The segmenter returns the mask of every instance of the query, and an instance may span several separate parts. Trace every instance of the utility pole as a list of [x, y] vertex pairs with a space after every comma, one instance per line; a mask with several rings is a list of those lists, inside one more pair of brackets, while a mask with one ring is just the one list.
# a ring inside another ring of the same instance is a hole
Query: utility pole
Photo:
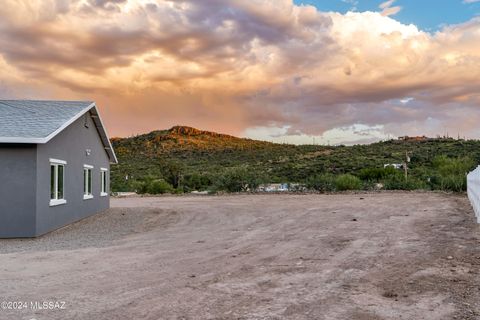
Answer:
[[410, 152], [406, 151], [405, 154], [404, 171], [405, 176], [405, 180], [408, 181], [408, 163], [410, 162], [410, 158], [408, 154]]

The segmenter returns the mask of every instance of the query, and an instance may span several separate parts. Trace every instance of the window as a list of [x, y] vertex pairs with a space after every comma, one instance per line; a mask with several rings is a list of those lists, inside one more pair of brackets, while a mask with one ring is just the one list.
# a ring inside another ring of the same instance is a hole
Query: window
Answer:
[[104, 168], [101, 168], [101, 196], [108, 196], [107, 181], [109, 180], [107, 179], [108, 173], [108, 169]]
[[64, 188], [65, 166], [67, 163], [66, 161], [54, 159], [50, 159], [50, 177], [51, 175], [50, 184], [50, 206], [55, 206], [67, 203], [64, 196]]
[[84, 200], [93, 198], [92, 189], [92, 176], [93, 166], [88, 165], [84, 165]]

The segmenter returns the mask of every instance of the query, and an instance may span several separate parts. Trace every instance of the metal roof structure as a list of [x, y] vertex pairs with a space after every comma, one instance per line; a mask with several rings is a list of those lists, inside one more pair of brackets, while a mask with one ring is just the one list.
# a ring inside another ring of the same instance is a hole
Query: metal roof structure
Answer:
[[88, 112], [90, 113], [106, 151], [112, 163], [118, 163], [115, 153], [111, 144], [95, 103], [91, 101], [58, 101], [36, 100], [0, 100], [0, 143], [20, 143], [43, 144], [48, 142], [75, 121]]

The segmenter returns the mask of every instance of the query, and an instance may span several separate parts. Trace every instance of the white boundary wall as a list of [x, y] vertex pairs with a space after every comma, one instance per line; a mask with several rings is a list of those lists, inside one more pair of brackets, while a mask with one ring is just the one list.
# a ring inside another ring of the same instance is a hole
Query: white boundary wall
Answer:
[[473, 207], [475, 214], [478, 223], [480, 223], [480, 166], [474, 170], [467, 175], [467, 187], [468, 197]]

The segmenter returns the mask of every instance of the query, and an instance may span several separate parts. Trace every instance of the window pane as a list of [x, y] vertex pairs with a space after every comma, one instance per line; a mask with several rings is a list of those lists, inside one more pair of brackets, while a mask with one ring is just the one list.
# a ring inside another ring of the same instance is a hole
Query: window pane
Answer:
[[84, 188], [84, 195], [87, 195], [87, 181], [88, 177], [87, 173], [87, 169], [84, 169], [84, 184], [83, 182]]
[[63, 165], [59, 165], [58, 168], [58, 180], [57, 186], [58, 184], [58, 189], [57, 198], [60, 199], [64, 199], [64, 167]]
[[90, 168], [88, 171], [88, 194], [91, 195], [92, 193], [92, 171]]
[[50, 199], [55, 199], [55, 166], [53, 165], [51, 165], [51, 176], [50, 195]]
[[103, 173], [103, 190], [104, 188], [103, 192], [106, 193], [107, 193], [107, 173], [105, 170]]

